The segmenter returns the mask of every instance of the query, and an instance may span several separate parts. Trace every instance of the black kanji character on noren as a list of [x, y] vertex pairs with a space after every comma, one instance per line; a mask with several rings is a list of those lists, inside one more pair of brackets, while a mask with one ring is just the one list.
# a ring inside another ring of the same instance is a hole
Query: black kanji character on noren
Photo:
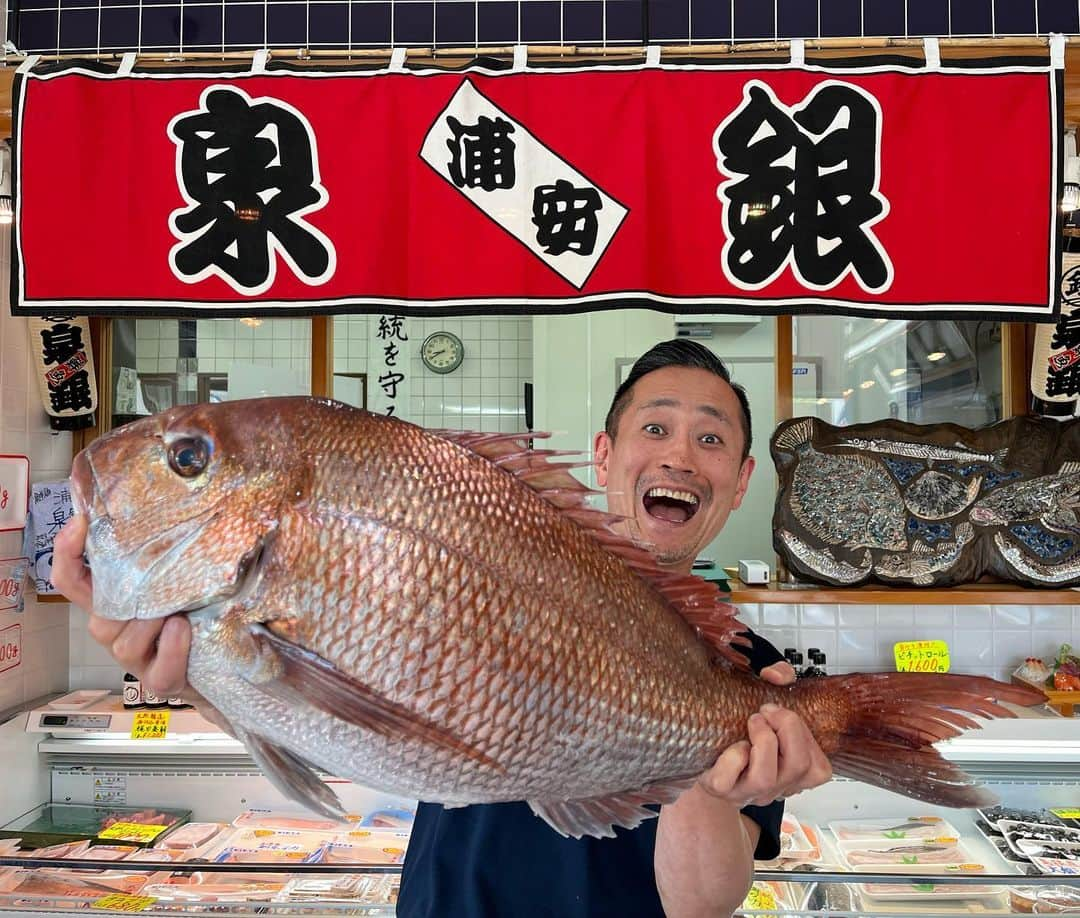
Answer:
[[87, 371], [83, 370], [71, 376], [49, 391], [50, 403], [54, 411], [58, 412], [67, 410], [74, 411], [92, 408], [91, 393]]
[[404, 374], [397, 372], [390, 372], [381, 375], [377, 380], [389, 399], [396, 398], [397, 391], [397, 387], [405, 378]]
[[272, 283], [276, 269], [273, 249], [279, 250], [299, 277], [310, 283], [321, 283], [331, 275], [335, 262], [333, 247], [324, 235], [300, 218], [323, 205], [328, 195], [319, 183], [316, 143], [308, 125], [296, 111], [274, 99], [253, 101], [237, 88], [216, 86], [204, 93], [201, 109], [175, 118], [169, 130], [179, 148], [179, 171], [183, 194], [191, 206], [172, 215], [174, 234], [183, 241], [172, 252], [173, 267], [181, 278], [199, 280], [216, 272], [243, 293], [263, 292]]
[[886, 214], [888, 202], [878, 193], [879, 117], [875, 102], [861, 90], [851, 85], [827, 84], [815, 90], [793, 114], [775, 100], [767, 85], [750, 82], [742, 105], [717, 132], [714, 141], [721, 170], [738, 178], [721, 185], [721, 194], [726, 199], [725, 224], [728, 237], [724, 255], [724, 269], [736, 284], [757, 289], [774, 279], [791, 257], [799, 280], [818, 289], [836, 284], [851, 269], [865, 290], [881, 291], [891, 283], [891, 263], [869, 227]]
[[399, 350], [395, 344], [392, 341], [384, 347], [384, 364], [391, 367], [396, 366], [396, 360], [399, 355]]
[[40, 330], [43, 360], [46, 365], [64, 363], [83, 350], [82, 331], [81, 327], [64, 322], [61, 322]]
[[408, 338], [404, 330], [404, 316], [380, 316], [377, 333], [377, 337], [381, 340], [392, 338], [407, 342]]
[[597, 190], [593, 187], [577, 188], [570, 182], [560, 179], [553, 185], [537, 186], [534, 190], [532, 222], [538, 227], [536, 241], [548, 254], [559, 255], [568, 252], [584, 256], [592, 254], [598, 234], [597, 213], [604, 204]]
[[1047, 396], [1075, 396], [1080, 394], [1080, 363], [1075, 363], [1058, 372], [1051, 371], [1047, 374], [1045, 387]]
[[446, 120], [454, 136], [446, 141], [452, 155], [448, 167], [452, 181], [458, 188], [479, 187], [485, 191], [514, 188], [516, 180], [515, 155], [516, 144], [508, 135], [516, 129], [512, 123], [500, 117], [492, 118], [480, 115], [476, 124], [466, 125], [451, 115]]

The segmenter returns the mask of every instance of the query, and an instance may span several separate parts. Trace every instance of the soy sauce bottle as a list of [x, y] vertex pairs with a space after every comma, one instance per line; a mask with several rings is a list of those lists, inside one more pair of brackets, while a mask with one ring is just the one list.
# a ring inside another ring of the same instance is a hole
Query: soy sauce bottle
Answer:
[[144, 696], [140, 679], [136, 676], [130, 673], [125, 673], [123, 679], [123, 707], [127, 709], [141, 708], [144, 704]]
[[159, 697], [148, 687], [144, 687], [143, 692], [143, 696], [146, 707], [159, 709], [167, 706], [167, 700]]

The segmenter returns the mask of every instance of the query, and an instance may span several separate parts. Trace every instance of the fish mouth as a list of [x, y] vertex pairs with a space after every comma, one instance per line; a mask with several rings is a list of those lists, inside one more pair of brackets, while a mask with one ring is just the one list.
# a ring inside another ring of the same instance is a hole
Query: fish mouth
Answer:
[[662, 486], [657, 486], [647, 489], [642, 498], [642, 503], [646, 513], [651, 517], [669, 523], [686, 523], [695, 516], [699, 509], [701, 501], [698, 495], [684, 488], [674, 488]]

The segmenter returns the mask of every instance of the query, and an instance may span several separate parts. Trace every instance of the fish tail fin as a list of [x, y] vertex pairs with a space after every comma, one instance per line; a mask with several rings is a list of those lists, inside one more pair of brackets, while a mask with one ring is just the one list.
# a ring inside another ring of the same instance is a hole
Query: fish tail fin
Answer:
[[774, 436], [773, 445], [781, 450], [794, 451], [811, 440], [814, 430], [814, 418], [804, 418], [791, 424]]
[[974, 779], [941, 756], [933, 744], [979, 726], [975, 717], [1014, 717], [1015, 713], [1000, 702], [1029, 706], [1045, 702], [1045, 694], [1034, 688], [1004, 683], [985, 677], [934, 673], [877, 673], [845, 675], [810, 681], [809, 692], [829, 695], [834, 712], [837, 697], [844, 701], [834, 737], [821, 737], [835, 773], [933, 804], [954, 807], [983, 806], [991, 802], [994, 796], [974, 783]]

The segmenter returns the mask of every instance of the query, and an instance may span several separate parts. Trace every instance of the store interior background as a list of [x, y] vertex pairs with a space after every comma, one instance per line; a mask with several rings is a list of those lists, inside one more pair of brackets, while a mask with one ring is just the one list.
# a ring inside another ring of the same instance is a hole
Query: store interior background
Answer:
[[[590, 449], [593, 433], [600, 429], [618, 377], [637, 354], [675, 333], [675, 318], [660, 313], [632, 310], [570, 316], [408, 319], [408, 392], [399, 402], [402, 416], [425, 426], [524, 431], [523, 383], [535, 386], [535, 429], [555, 432], [550, 443], [557, 448]], [[799, 604], [795, 593], [790, 604], [743, 604], [742, 619], [779, 647], [820, 648], [827, 654], [830, 672], [892, 670], [892, 644], [902, 639], [941, 638], [949, 642], [954, 670], [1006, 678], [1029, 653], [1049, 659], [1064, 642], [1080, 645], [1080, 605], [917, 605]], [[775, 475], [766, 445], [774, 423], [774, 319], [718, 316], [705, 343], [730, 362], [736, 379], [747, 384], [754, 411], [755, 455], [759, 463], [752, 492], [727, 529], [705, 554], [727, 565], [740, 556], [776, 561], [769, 545]], [[22, 625], [22, 664], [0, 674], [0, 712], [53, 693], [82, 688], [120, 689], [122, 672], [87, 632], [85, 613], [66, 604], [40, 603], [30, 593], [24, 613], [0, 612], [0, 627]], [[49, 431], [31, 371], [26, 320], [11, 317], [5, 302], [0, 310], [0, 382], [2, 417], [0, 452], [29, 455], [34, 482], [65, 478], [70, 470], [71, 435]], [[198, 322], [197, 357], [200, 372], [224, 372], [237, 362], [263, 368], [268, 385], [280, 385], [287, 367], [303, 389], [308, 384], [310, 331], [307, 319], [268, 320], [254, 329], [235, 320]], [[844, 404], [851, 422], [889, 415], [889, 365], [914, 364], [912, 343], [901, 335], [878, 351], [876, 385], [842, 396], [844, 381], [830, 378], [840, 362], [824, 358], [814, 367], [821, 375], [808, 390], [795, 383], [796, 411], [835, 420]], [[334, 369], [337, 374], [370, 372], [375, 341], [368, 316], [335, 319]], [[176, 371], [176, 322], [139, 322], [134, 344], [137, 369], [143, 373]], [[425, 335], [442, 328], [460, 334], [467, 353], [462, 368], [446, 377], [424, 371], [417, 352]], [[961, 373], [961, 401], [939, 409], [955, 412], [960, 404], [974, 427], [993, 411], [995, 359], [983, 358], [976, 369], [978, 385], [965, 390]], [[842, 339], [834, 319], [806, 319], [796, 329], [796, 368]], [[0, 533], [0, 558], [20, 554], [21, 531]], [[0, 290], [7, 290], [8, 250], [6, 232], [0, 233]], [[973, 330], [967, 340], [993, 346], [986, 328]], [[936, 421], [931, 404], [919, 419]], [[904, 401], [899, 416], [917, 410]]]

